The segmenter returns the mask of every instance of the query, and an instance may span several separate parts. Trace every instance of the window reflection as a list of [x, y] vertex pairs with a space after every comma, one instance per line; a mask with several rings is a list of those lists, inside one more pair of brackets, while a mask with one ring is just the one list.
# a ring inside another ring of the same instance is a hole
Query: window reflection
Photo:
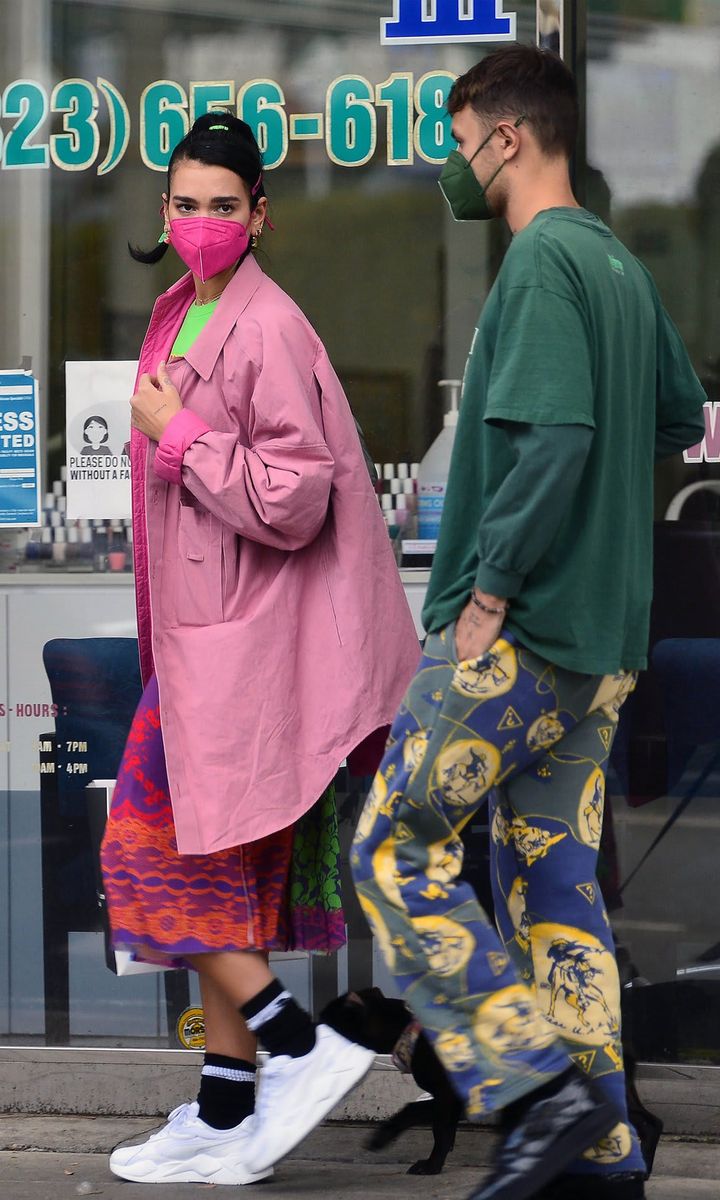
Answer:
[[720, 960], [712, 880], [720, 794], [720, 708], [716, 682], [720, 640], [720, 474], [713, 434], [718, 396], [718, 334], [715, 256], [719, 196], [714, 184], [720, 130], [715, 117], [720, 91], [715, 65], [720, 44], [720, 24], [715, 6], [659, 2], [627, 5], [597, 4], [588, 43], [588, 156], [606, 180], [614, 230], [654, 273], [666, 306], [681, 331], [709, 397], [706, 419], [708, 435], [703, 446], [658, 468], [656, 479], [655, 586], [649, 666], [622, 714], [608, 789], [613, 801], [608, 806], [602, 844], [603, 888], [618, 943], [625, 988], [626, 1034], [641, 1058], [663, 1061], [719, 1062], [720, 1028], [716, 1015]]
[[[130, 261], [125, 243], [153, 244], [164, 174], [146, 166], [139, 147], [139, 102], [153, 80], [233, 82], [233, 98], [248, 80], [264, 79], [282, 86], [286, 115], [323, 114], [333, 81], [350, 72], [372, 84], [377, 146], [360, 166], [343, 166], [329, 155], [324, 135], [289, 138], [286, 159], [267, 179], [276, 233], [268, 237], [261, 264], [301, 305], [322, 335], [365, 432], [373, 459], [382, 464], [417, 463], [443, 425], [439, 379], [460, 379], [475, 323], [509, 240], [502, 225], [456, 226], [440, 201], [429, 147], [436, 120], [421, 129], [426, 155], [401, 135], [405, 85], [392, 75], [412, 76], [412, 90], [427, 75], [463, 72], [484, 50], [477, 46], [382, 47], [378, 21], [391, 10], [390, 0], [355, 6], [330, 0], [283, 4], [277, 14], [264, 0], [218, 0], [200, 7], [185, 0], [157, 0], [142, 11], [128, 4], [30, 0], [0, 0], [2, 88], [16, 78], [109, 80], [127, 102], [132, 124], [129, 144], [118, 166], [98, 176], [110, 134], [109, 108], [97, 110], [101, 152], [91, 170], [3, 171], [0, 277], [6, 299], [0, 330], [0, 367], [15, 367], [28, 355], [43, 390], [48, 482], [58, 479], [64, 459], [64, 361], [134, 358], [155, 295], [175, 277], [170, 259], [150, 272]], [[713, 0], [598, 0], [590, 5], [587, 54], [588, 162], [578, 164], [584, 200], [651, 269], [708, 392], [707, 436], [696, 455], [664, 464], [657, 472], [656, 581], [649, 670], [624, 708], [613, 760], [602, 845], [602, 884], [623, 964], [628, 1027], [641, 1058], [720, 1062], [717, 991], [720, 976], [713, 851], [718, 831], [720, 713], [718, 648], [720, 644], [720, 176], [720, 10]], [[43, 838], [39, 744], [54, 722], [46, 716], [0, 714], [0, 830], [0, 872], [15, 914], [0, 913], [0, 1038], [168, 1044], [168, 1008], [157, 980], [115, 980], [105, 972], [82, 790], [50, 811], [64, 826]], [[8, 628], [24, 630], [7, 653], [16, 702], [50, 701], [41, 648], [56, 637], [133, 637], [132, 610], [117, 588], [90, 630], [82, 606], [4, 591], [0, 577], [0, 602]], [[41, 907], [43, 855], [60, 847], [59, 877], [69, 908], [69, 1007], [66, 1026], [47, 1024], [42, 946], [62, 905]], [[560, 50], [564, 2], [517, 4], [521, 40], [539, 35], [546, 46]], [[341, 987], [348, 971], [357, 987], [370, 981], [372, 954], [361, 917], [352, 909], [351, 946], [336, 978]], [[343, 792], [341, 802], [348, 838], [360, 786], [355, 780]], [[481, 873], [485, 864], [482, 829], [470, 847], [470, 868]], [[670, 507], [685, 487], [709, 484], [684, 496], [679, 512]], [[48, 120], [47, 133], [62, 131], [58, 112]], [[308, 984], [291, 980], [293, 989], [308, 1000]]]

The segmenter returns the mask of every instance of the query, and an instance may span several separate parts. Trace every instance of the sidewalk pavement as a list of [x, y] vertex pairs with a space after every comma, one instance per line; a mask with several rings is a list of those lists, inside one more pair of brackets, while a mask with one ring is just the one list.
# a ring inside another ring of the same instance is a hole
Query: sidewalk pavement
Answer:
[[[363, 1148], [369, 1127], [332, 1122], [319, 1129], [277, 1168], [275, 1178], [262, 1185], [262, 1200], [390, 1200], [420, 1195], [426, 1200], [462, 1200], [475, 1188], [492, 1158], [494, 1136], [487, 1130], [460, 1128], [457, 1144], [442, 1175], [433, 1177], [406, 1176], [408, 1164], [430, 1152], [430, 1131], [411, 1131], [384, 1153], [372, 1154]], [[0, 1200], [76, 1200], [83, 1196], [98, 1196], [105, 1200], [206, 1200], [211, 1191], [232, 1196], [238, 1192], [212, 1185], [168, 1185], [151, 1188], [118, 1180], [107, 1169], [107, 1153], [121, 1141], [137, 1141], [162, 1122], [135, 1118], [42, 1117], [0, 1114]], [[647, 1187], [648, 1200], [717, 1200], [720, 1195], [720, 1143], [669, 1138], [660, 1143], [654, 1176]]]
[[[441, 1176], [407, 1176], [408, 1165], [430, 1152], [431, 1130], [413, 1130], [382, 1154], [372, 1154], [363, 1148], [369, 1127], [331, 1122], [316, 1131], [277, 1168], [275, 1178], [263, 1184], [262, 1200], [325, 1200], [330, 1196], [339, 1200], [399, 1200], [420, 1193], [425, 1200], [463, 1200], [477, 1186], [492, 1158], [493, 1134], [484, 1129], [460, 1128], [456, 1145]], [[139, 1141], [161, 1122], [134, 1117], [50, 1117], [0, 1114], [0, 1200], [78, 1200], [78, 1196], [102, 1196], [103, 1200], [150, 1200], [148, 1185], [116, 1180], [107, 1167], [108, 1152], [121, 1141]], [[667, 1139], [661, 1141], [654, 1175], [647, 1188], [648, 1200], [718, 1200], [720, 1193], [720, 1143]], [[210, 1192], [233, 1195], [232, 1190], [208, 1184], [181, 1183], [151, 1188], [152, 1199], [172, 1196], [173, 1200], [206, 1200]]]

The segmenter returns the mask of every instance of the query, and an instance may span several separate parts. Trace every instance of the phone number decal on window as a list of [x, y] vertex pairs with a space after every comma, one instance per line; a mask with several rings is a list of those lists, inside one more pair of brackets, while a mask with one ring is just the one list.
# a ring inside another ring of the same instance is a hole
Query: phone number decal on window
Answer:
[[[360, 75], [342, 75], [328, 86], [323, 112], [288, 113], [283, 87], [270, 79], [254, 79], [237, 88], [233, 80], [194, 82], [187, 88], [166, 78], [149, 83], [140, 96], [138, 118], [139, 148], [142, 161], [152, 170], [165, 171], [172, 150], [197, 117], [211, 110], [233, 110], [253, 128], [268, 170], [281, 166], [293, 141], [321, 141], [331, 162], [344, 167], [360, 167], [371, 161], [378, 151], [378, 111], [383, 112], [386, 137], [385, 161], [391, 166], [412, 165], [417, 158], [435, 164], [443, 163], [454, 146], [445, 102], [455, 77], [448, 71], [433, 71], [416, 80], [411, 73], [397, 72], [376, 86]], [[132, 122], [128, 105], [116, 86], [100, 76], [95, 82], [76, 78], [61, 80], [50, 93], [41, 83], [26, 79], [15, 80], [4, 89], [0, 102], [0, 152], [2, 169], [48, 168], [51, 163], [62, 170], [79, 171], [95, 167], [98, 175], [106, 175], [122, 161], [130, 142]], [[48, 122], [55, 130], [47, 135]]]

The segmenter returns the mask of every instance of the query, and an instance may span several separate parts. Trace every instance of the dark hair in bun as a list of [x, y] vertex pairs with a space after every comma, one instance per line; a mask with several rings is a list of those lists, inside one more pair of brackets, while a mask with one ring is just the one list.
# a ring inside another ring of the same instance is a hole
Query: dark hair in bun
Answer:
[[[187, 160], [196, 161], [209, 166], [219, 166], [228, 169], [240, 177], [247, 186], [250, 193], [251, 212], [255, 208], [260, 198], [266, 195], [264, 185], [262, 156], [256, 139], [250, 126], [230, 113], [217, 111], [205, 114], [197, 119], [187, 134], [173, 149], [168, 166], [167, 190], [169, 195], [174, 168], [179, 162]], [[138, 262], [153, 264], [160, 261], [168, 249], [168, 243], [160, 243], [148, 252], [128, 244], [131, 256]]]

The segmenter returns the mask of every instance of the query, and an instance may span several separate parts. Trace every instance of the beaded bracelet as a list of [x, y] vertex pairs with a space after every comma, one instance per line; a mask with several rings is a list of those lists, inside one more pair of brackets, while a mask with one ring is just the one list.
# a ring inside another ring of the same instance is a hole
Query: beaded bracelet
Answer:
[[500, 607], [492, 607], [487, 605], [478, 598], [473, 591], [471, 594], [471, 599], [474, 604], [485, 613], [496, 615], [506, 615], [509, 606], [507, 604]]

